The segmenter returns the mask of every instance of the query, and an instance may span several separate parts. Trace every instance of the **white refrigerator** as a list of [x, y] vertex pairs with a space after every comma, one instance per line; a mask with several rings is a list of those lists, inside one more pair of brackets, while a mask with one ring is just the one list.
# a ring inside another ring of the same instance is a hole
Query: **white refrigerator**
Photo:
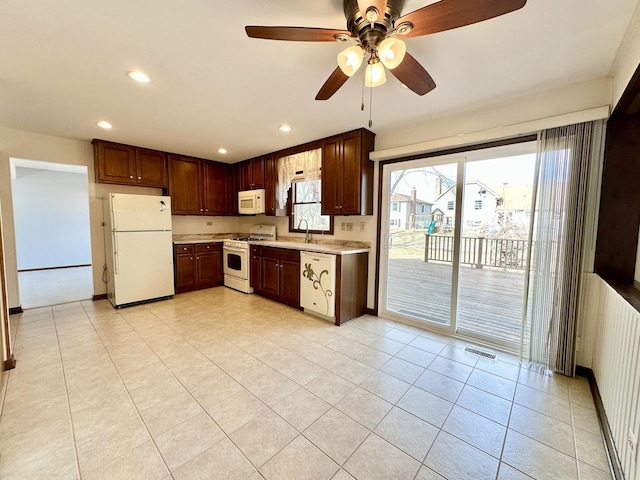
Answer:
[[106, 262], [103, 278], [107, 284], [107, 297], [115, 308], [140, 302], [170, 297], [174, 295], [173, 251], [170, 196], [139, 195], [110, 193], [104, 203]]

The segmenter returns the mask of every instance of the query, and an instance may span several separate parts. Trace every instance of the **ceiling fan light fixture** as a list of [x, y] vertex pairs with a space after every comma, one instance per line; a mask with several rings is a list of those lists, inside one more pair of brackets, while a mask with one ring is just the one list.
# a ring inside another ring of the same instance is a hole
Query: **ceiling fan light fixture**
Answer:
[[378, 55], [381, 61], [387, 68], [392, 69], [396, 68], [404, 59], [406, 52], [406, 46], [405, 42], [393, 37], [388, 37], [379, 44], [378, 51]]
[[376, 58], [374, 59], [372, 58], [367, 66], [365, 74], [365, 87], [375, 87], [383, 85], [386, 81], [386, 76], [385, 69], [382, 63]]
[[355, 45], [344, 50], [338, 54], [337, 60], [340, 68], [344, 74], [350, 77], [355, 74], [363, 63], [364, 51], [362, 47], [358, 45]]
[[373, 23], [377, 21], [380, 17], [380, 14], [375, 6], [371, 6], [366, 10], [365, 15], [366, 19], [369, 23]]

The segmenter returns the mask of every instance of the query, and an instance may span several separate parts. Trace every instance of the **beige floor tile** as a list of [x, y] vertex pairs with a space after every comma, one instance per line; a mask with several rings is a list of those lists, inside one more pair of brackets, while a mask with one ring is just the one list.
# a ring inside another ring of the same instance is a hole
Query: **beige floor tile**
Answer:
[[382, 337], [372, 342], [367, 346], [384, 352], [391, 355], [397, 355], [407, 344], [390, 338]]
[[571, 424], [571, 412], [569, 399], [543, 392], [543, 391], [519, 384], [517, 387], [514, 402], [518, 404], [547, 415], [568, 424]]
[[4, 480], [35, 480], [40, 479], [45, 480], [76, 480], [79, 478], [74, 446], [70, 443], [67, 447], [53, 449], [44, 455], [33, 457], [27, 457], [20, 455], [5, 455], [5, 451], [0, 458], [0, 477]]
[[518, 382], [531, 388], [565, 399], [569, 399], [568, 378], [558, 374], [546, 375], [531, 369], [523, 367], [520, 371]]
[[573, 428], [569, 425], [543, 414], [519, 405], [514, 404], [509, 424], [509, 428], [529, 437], [548, 446], [560, 451], [568, 456], [575, 457], [574, 432]]
[[248, 423], [231, 434], [230, 438], [256, 468], [260, 467], [290, 442], [298, 435], [297, 431], [285, 421], [271, 410], [266, 410]]
[[305, 389], [301, 388], [273, 406], [273, 410], [299, 431], [302, 431], [314, 422], [328, 410], [331, 406], [326, 402], [317, 396]]
[[0, 438], [0, 442], [1, 458], [6, 460], [13, 459], [18, 459], [25, 463], [33, 462], [45, 456], [51, 455], [58, 449], [62, 450], [72, 445], [73, 438], [71, 424], [67, 415], [39, 424], [34, 428], [24, 431], [19, 435]]
[[386, 373], [379, 371], [360, 384], [361, 387], [389, 402], [395, 404], [404, 394], [410, 386], [410, 384]]
[[175, 397], [187, 394], [186, 389], [182, 386], [178, 380], [173, 377], [168, 377], [128, 390], [138, 410], [144, 410]]
[[517, 381], [519, 376], [520, 369], [518, 365], [514, 365], [500, 360], [502, 356], [501, 354], [497, 359], [493, 360], [485, 358], [480, 358], [475, 368], [496, 375], [497, 375], [512, 381]]
[[344, 470], [340, 469], [331, 479], [332, 480], [356, 480]]
[[446, 479], [428, 467], [423, 465], [416, 476], [414, 480], [446, 480]]
[[128, 396], [124, 394], [106, 398], [101, 402], [81, 410], [76, 411], [72, 413], [74, 432], [76, 439], [81, 439], [87, 436], [101, 431], [110, 426], [123, 420], [137, 415], [137, 411]]
[[206, 413], [200, 413], [164, 433], [156, 438], [156, 444], [169, 469], [173, 471], [209, 448], [224, 438], [225, 434]]
[[452, 402], [456, 401], [463, 389], [465, 384], [454, 379], [428, 369], [415, 381], [414, 385], [428, 392]]
[[303, 436], [299, 436], [290, 443], [263, 466], [260, 470], [260, 472], [266, 480], [283, 480], [287, 479], [304, 480], [323, 480], [330, 479], [339, 469], [338, 465], [319, 449]]
[[467, 352], [464, 349], [467, 344], [463, 342], [458, 342], [452, 339], [449, 342], [455, 342], [457, 343], [448, 345], [440, 352], [440, 356], [474, 368], [481, 357], [477, 355]]
[[76, 441], [79, 465], [83, 476], [95, 470], [108, 464], [117, 458], [148, 441], [150, 438], [138, 415], [126, 419], [102, 430]]
[[516, 382], [504, 378], [478, 369], [474, 369], [467, 381], [468, 384], [480, 389], [511, 401], [514, 397], [516, 386]]
[[304, 436], [341, 466], [347, 459], [360, 445], [369, 434], [369, 430], [334, 408], [333, 407], [303, 432]]
[[338, 364], [330, 370], [334, 373], [355, 384], [359, 384], [371, 376], [376, 370], [376, 369], [358, 361], [350, 358], [347, 358]]
[[404, 346], [395, 356], [399, 358], [425, 368], [429, 366], [435, 359], [436, 355], [432, 353], [410, 346]]
[[425, 368], [402, 359], [395, 357], [388, 362], [379, 369], [402, 380], [409, 383], [414, 383], [417, 379], [425, 370]]
[[458, 362], [451, 359], [439, 356], [428, 366], [428, 370], [434, 371], [446, 376], [448, 376], [461, 382], [466, 382], [468, 379], [473, 369], [472, 367]]
[[372, 433], [355, 452], [344, 465], [344, 469], [355, 478], [371, 480], [403, 479], [412, 480], [420, 468], [420, 463], [408, 455], [376, 435]]
[[416, 387], [411, 387], [397, 404], [401, 408], [406, 411], [413, 414], [437, 427], [441, 427], [444, 423], [453, 406], [452, 403]]
[[593, 409], [576, 404], [572, 404], [571, 408], [573, 420], [573, 425], [576, 427], [594, 434], [599, 435], [601, 431], [600, 425], [596, 411]]
[[233, 444], [229, 439], [225, 438], [174, 471], [172, 476], [177, 480], [207, 480], [212, 478], [212, 473], [215, 472], [215, 478], [222, 478], [230, 480], [244, 480], [250, 477], [256, 471], [251, 464]]
[[531, 477], [519, 471], [507, 464], [501, 462], [498, 475], [497, 480], [531, 480]]
[[51, 405], [43, 404], [38, 409], [21, 409], [0, 417], [0, 446], [8, 442], [10, 443], [14, 437], [23, 435], [28, 431], [38, 427], [44, 424], [52, 423], [64, 418], [69, 418], [68, 407], [64, 402], [58, 402]]
[[372, 431], [391, 409], [393, 405], [379, 397], [363, 389], [358, 387], [335, 405], [336, 408]]
[[578, 479], [575, 459], [512, 430], [508, 430], [504, 448], [502, 460], [518, 470], [539, 480], [556, 480], [560, 478], [568, 480]]
[[357, 387], [352, 383], [331, 372], [326, 372], [314, 380], [309, 383], [304, 387], [328, 403], [333, 405], [340, 401], [348, 394]]
[[171, 429], [198, 414], [204, 412], [203, 408], [186, 392], [174, 396], [169, 398], [146, 409], [140, 410], [140, 414], [152, 437], [156, 438]]
[[474, 387], [467, 385], [463, 390], [458, 399], [456, 404], [496, 422], [506, 426], [508, 422], [512, 403], [502, 398], [483, 391]]
[[419, 461], [422, 462], [436, 437], [439, 431], [436, 427], [405, 411], [395, 406], [378, 425], [373, 432], [382, 438]]
[[216, 405], [206, 409], [217, 424], [229, 435], [265, 411], [267, 408], [261, 401], [247, 390], [242, 390]]
[[88, 474], [83, 476], [83, 480], [126, 480], [130, 479], [143, 480], [159, 480], [165, 478], [169, 473], [160, 455], [153, 442], [148, 441], [121, 456], [107, 464]]
[[612, 480], [612, 475], [609, 470], [605, 471], [595, 468], [588, 464], [582, 462], [578, 462], [578, 466], [580, 473], [580, 480]]
[[506, 427], [484, 417], [458, 406], [454, 406], [443, 427], [443, 430], [485, 452], [499, 459], [500, 457], [506, 432]]
[[609, 464], [601, 435], [596, 435], [582, 430], [576, 429], [576, 447], [578, 458], [581, 462], [586, 463], [601, 470], [606, 471], [609, 469]]
[[425, 461], [425, 465], [446, 478], [460, 480], [492, 480], [496, 478], [499, 461], [495, 458], [468, 444], [442, 431], [429, 452]]
[[368, 346], [363, 346], [354, 352], [350, 353], [348, 356], [360, 362], [370, 366], [374, 368], [379, 368], [387, 362], [393, 357], [386, 353]]
[[418, 336], [409, 343], [410, 346], [432, 353], [436, 355], [440, 354], [447, 345], [444, 343], [422, 336]]

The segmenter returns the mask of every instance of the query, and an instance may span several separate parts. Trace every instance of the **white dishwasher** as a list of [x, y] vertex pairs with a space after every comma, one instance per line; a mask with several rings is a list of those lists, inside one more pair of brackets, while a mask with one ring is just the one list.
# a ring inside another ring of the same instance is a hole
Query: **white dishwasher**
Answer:
[[332, 319], [335, 315], [336, 255], [302, 251], [300, 255], [301, 268], [300, 287], [300, 303], [305, 312], [319, 316], [328, 319]]

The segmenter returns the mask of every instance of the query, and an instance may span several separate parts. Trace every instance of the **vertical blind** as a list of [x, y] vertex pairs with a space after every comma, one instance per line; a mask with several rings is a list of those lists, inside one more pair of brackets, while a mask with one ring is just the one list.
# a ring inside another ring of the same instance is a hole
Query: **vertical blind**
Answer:
[[602, 164], [604, 136], [604, 120], [550, 129], [539, 133], [537, 161], [538, 188], [535, 201], [532, 245], [536, 247], [531, 253], [529, 286], [525, 330], [522, 340], [524, 356], [532, 364], [546, 370], [573, 376], [575, 372], [579, 301], [586, 258], [585, 251], [592, 245], [590, 241], [595, 229], [592, 212], [587, 211], [587, 207], [597, 209], [597, 204], [591, 200], [598, 193], [600, 180], [597, 167]]

